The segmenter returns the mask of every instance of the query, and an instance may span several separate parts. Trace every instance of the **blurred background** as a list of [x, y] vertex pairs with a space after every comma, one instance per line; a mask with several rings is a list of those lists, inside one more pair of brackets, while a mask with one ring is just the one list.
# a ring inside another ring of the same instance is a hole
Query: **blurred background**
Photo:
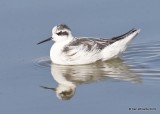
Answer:
[[[5, 114], [41, 114], [48, 113], [46, 114], [61, 113], [90, 113], [94, 114], [101, 113], [134, 113], [134, 111], [129, 111], [128, 108], [137, 107], [157, 107], [159, 102], [157, 100], [160, 94], [157, 90], [159, 89], [159, 85], [149, 86], [154, 84], [147, 81], [141, 85], [133, 85], [128, 82], [116, 83], [111, 81], [107, 82], [103, 81], [100, 83], [80, 86], [79, 91], [77, 91], [77, 96], [73, 100], [66, 102], [58, 100], [52, 92], [48, 92], [39, 87], [42, 85], [56, 85], [50, 74], [50, 68], [36, 66], [34, 62], [38, 58], [49, 56], [49, 52], [52, 42], [50, 42], [37, 46], [36, 43], [50, 36], [52, 27], [62, 23], [66, 24], [71, 28], [73, 36], [81, 36], [104, 37], [108, 38], [122, 34], [133, 28], [141, 28], [141, 33], [131, 42], [134, 44], [148, 43], [149, 46], [159, 41], [160, 19], [159, 10], [160, 12], [160, 0], [120, 0], [122, 1], [116, 0], [65, 0], [0, 0], [0, 113]], [[155, 110], [150, 113], [158, 113], [159, 109]], [[137, 111], [141, 114], [145, 113]], [[93, 93], [99, 93], [94, 95]], [[146, 99], [151, 99], [147, 101]]]

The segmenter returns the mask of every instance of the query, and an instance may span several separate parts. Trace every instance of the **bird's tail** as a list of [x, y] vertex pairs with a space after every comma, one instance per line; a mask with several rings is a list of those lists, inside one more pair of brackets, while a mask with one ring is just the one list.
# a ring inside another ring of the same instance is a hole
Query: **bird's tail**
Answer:
[[113, 37], [112, 39], [114, 43], [113, 43], [105, 48], [102, 52], [103, 57], [102, 58], [103, 61], [113, 58], [115, 58], [119, 56], [124, 50], [125, 52], [125, 48], [126, 49], [128, 45], [137, 34], [138, 36], [138, 34], [140, 31], [140, 29], [133, 29], [128, 32], [122, 35], [117, 37]]
[[138, 34], [140, 31], [140, 29], [136, 29], [134, 28], [132, 29], [126, 33], [122, 35], [118, 36], [112, 38], [112, 40], [116, 41], [126, 38], [131, 35], [133, 35], [134, 38], [137, 34], [138, 36]]

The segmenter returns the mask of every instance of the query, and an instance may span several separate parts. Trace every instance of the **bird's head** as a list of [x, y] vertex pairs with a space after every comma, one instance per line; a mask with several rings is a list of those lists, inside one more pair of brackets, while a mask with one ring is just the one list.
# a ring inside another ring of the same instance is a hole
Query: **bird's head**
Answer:
[[37, 44], [40, 44], [50, 40], [53, 40], [55, 42], [61, 42], [69, 40], [72, 40], [73, 38], [72, 33], [71, 35], [71, 30], [68, 26], [64, 24], [59, 24], [61, 25], [54, 26], [52, 30], [52, 36], [47, 39], [40, 42]]

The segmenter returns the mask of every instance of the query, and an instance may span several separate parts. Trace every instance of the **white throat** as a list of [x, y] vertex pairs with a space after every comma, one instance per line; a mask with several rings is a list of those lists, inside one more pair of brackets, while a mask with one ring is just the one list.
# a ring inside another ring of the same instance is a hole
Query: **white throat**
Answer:
[[[55, 45], [59, 45], [57, 46], [63, 47], [68, 44], [75, 39], [74, 38], [73, 36], [67, 36], [69, 37], [63, 36], [65, 37], [62, 36], [54, 39], [56, 39], [54, 46]], [[58, 40], [58, 38], [59, 38], [59, 39]]]

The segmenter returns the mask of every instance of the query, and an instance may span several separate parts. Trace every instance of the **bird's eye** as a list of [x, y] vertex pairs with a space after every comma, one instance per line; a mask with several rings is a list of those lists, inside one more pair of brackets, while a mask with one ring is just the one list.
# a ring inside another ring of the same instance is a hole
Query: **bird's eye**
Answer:
[[64, 32], [61, 31], [55, 34], [59, 35], [57, 36], [68, 35], [68, 32], [64, 31]]
[[55, 34], [59, 35], [62, 35], [62, 31], [61, 31]]

